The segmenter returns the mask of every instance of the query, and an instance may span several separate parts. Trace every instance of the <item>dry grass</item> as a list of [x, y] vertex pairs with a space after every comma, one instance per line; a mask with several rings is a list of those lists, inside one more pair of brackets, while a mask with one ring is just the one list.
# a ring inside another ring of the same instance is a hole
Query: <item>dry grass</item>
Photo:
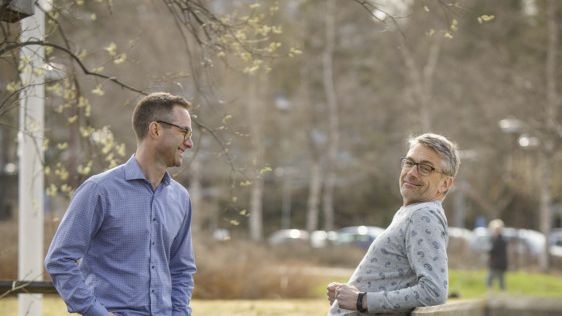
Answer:
[[[318, 276], [311, 275], [302, 269], [315, 264], [310, 260], [321, 252], [311, 253], [311, 249], [271, 249], [264, 244], [238, 240], [234, 240], [226, 242], [199, 242], [195, 242], [198, 271], [196, 275], [196, 287], [194, 293], [194, 298], [209, 299], [250, 299], [267, 298], [271, 299], [288, 298], [309, 298], [317, 296], [315, 290], [320, 282]], [[0, 279], [17, 279], [17, 257], [18, 253], [17, 240], [17, 218], [4, 222], [0, 222], [0, 231], [3, 238], [0, 239]], [[45, 227], [45, 252], [49, 245], [57, 223], [47, 220]], [[342, 258], [350, 258], [350, 256], [339, 253], [318, 255], [323, 260], [330, 257], [329, 262], [336, 262]], [[200, 235], [197, 240], [211, 240], [206, 236]], [[44, 279], [49, 281], [49, 276], [45, 274]]]
[[18, 223], [16, 219], [12, 219], [8, 221], [0, 221], [0, 233], [2, 237], [0, 240], [0, 279], [15, 279], [17, 276], [18, 248]]
[[[7, 221], [0, 221], [0, 234], [3, 238], [0, 238], [0, 279], [8, 279], [13, 280], [17, 279], [18, 247], [18, 223], [17, 216]], [[46, 253], [59, 222], [46, 217], [45, 219], [44, 232], [44, 252]], [[45, 271], [42, 278], [45, 280], [50, 280], [49, 276]]]
[[[275, 316], [279, 315], [290, 316], [317, 316], [325, 315], [328, 309], [327, 301], [318, 299], [312, 300], [238, 300], [234, 301], [214, 300], [193, 300], [192, 305], [194, 315], [217, 316]], [[65, 303], [56, 296], [46, 296], [43, 301], [42, 316], [51, 316], [72, 315], [67, 313]], [[0, 300], [0, 315], [5, 316], [18, 316], [18, 304], [16, 298], [12, 297]]]
[[310, 265], [306, 261], [288, 257], [280, 259], [276, 253], [262, 244], [238, 241], [229, 241], [225, 243], [208, 242], [196, 244], [196, 251], [198, 271], [195, 277], [195, 283], [194, 298], [213, 299], [248, 299], [267, 298], [271, 299], [284, 298], [303, 298], [315, 296], [314, 290], [319, 281], [317, 277], [306, 273], [304, 268]]

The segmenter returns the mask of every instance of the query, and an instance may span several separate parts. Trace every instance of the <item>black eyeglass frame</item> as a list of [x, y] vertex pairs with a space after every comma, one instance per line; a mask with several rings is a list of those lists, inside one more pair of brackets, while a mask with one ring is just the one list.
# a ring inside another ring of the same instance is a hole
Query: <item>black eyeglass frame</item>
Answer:
[[186, 141], [192, 137], [193, 133], [191, 129], [186, 127], [182, 127], [178, 125], [168, 122], [160, 120], [156, 120], [155, 122], [162, 124], [164, 124], [175, 127], [181, 130], [184, 135], [184, 141]]
[[423, 162], [416, 162], [412, 159], [407, 157], [403, 157], [401, 158], [400, 159], [400, 164], [402, 169], [404, 169], [407, 163], [412, 165], [407, 168], [409, 169], [414, 167], [415, 166], [416, 167], [419, 174], [423, 176], [428, 176], [433, 172], [437, 172], [447, 176], [449, 175], [442, 170], [439, 170], [434, 167], [433, 166]]

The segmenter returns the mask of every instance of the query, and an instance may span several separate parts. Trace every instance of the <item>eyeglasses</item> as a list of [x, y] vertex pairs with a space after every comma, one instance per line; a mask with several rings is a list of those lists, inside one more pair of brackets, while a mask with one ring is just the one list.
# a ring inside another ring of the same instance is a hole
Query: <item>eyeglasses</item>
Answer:
[[186, 127], [182, 127], [175, 124], [164, 121], [158, 120], [155, 122], [159, 123], [164, 124], [175, 127], [181, 130], [184, 135], [184, 141], [186, 141], [191, 138], [193, 133], [191, 129]]
[[418, 163], [409, 158], [404, 157], [400, 159], [400, 161], [402, 169], [410, 169], [414, 167], [415, 166], [417, 167], [417, 171], [420, 175], [424, 176], [428, 176], [429, 175], [433, 172], [435, 171], [439, 173], [446, 174], [441, 170], [437, 170], [436, 168], [429, 164], [425, 163], [422, 162]]

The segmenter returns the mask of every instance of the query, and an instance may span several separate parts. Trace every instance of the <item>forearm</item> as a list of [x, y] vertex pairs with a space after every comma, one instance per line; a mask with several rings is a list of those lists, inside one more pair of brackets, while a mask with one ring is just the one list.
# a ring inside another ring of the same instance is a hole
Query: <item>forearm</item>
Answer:
[[427, 279], [422, 278], [418, 283], [413, 286], [392, 291], [367, 292], [366, 299], [367, 308], [369, 313], [376, 313], [402, 311], [410, 310], [416, 307], [423, 306], [429, 306], [443, 304], [446, 300], [446, 291], [440, 290], [440, 287], [432, 281]]

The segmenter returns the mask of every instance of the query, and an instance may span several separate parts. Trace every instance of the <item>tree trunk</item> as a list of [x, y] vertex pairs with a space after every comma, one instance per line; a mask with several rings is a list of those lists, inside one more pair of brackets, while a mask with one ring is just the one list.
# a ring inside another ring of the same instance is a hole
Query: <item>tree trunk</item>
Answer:
[[191, 174], [189, 191], [191, 200], [192, 208], [192, 222], [191, 226], [193, 232], [197, 232], [201, 231], [203, 217], [202, 202], [201, 168], [201, 164], [199, 160], [199, 157], [195, 157], [190, 167]]
[[559, 33], [558, 8], [558, 0], [548, 0], [547, 5], [547, 16], [548, 34], [547, 55], [545, 67], [546, 75], [546, 100], [545, 123], [547, 130], [541, 141], [541, 146], [539, 156], [539, 182], [538, 180], [540, 195], [539, 199], [540, 213], [540, 228], [546, 239], [544, 252], [540, 259], [540, 269], [545, 272], [549, 270], [549, 258], [548, 245], [551, 226], [551, 212], [550, 214], [551, 196], [550, 188], [551, 180], [551, 158], [554, 151], [554, 146], [550, 135], [556, 135], [558, 108], [561, 104], [557, 92], [557, 79], [556, 75], [558, 67], [559, 51]]
[[417, 112], [419, 116], [419, 124], [421, 131], [425, 132], [430, 131], [432, 126], [431, 117], [432, 110], [430, 107], [432, 97], [433, 75], [435, 71], [440, 52], [441, 42], [441, 37], [435, 37], [431, 42], [426, 63], [422, 68], [417, 65], [412, 53], [407, 45], [406, 41], [403, 41], [400, 50], [408, 72], [413, 89], [415, 98], [414, 102], [419, 111]]
[[[302, 59], [308, 62], [305, 62], [299, 72], [301, 84], [299, 90], [300, 103], [304, 105], [300, 108], [304, 111], [303, 115], [305, 120], [303, 125], [309, 126], [307, 138], [309, 144], [308, 149], [310, 153], [310, 161], [308, 181], [308, 193], [307, 204], [306, 227], [307, 231], [311, 232], [318, 229], [320, 204], [323, 182], [323, 155], [321, 155], [323, 145], [315, 133], [319, 130], [318, 117], [315, 112], [316, 98], [310, 93], [316, 89], [311, 82], [317, 73], [314, 69], [317, 69], [313, 63], [317, 58], [317, 54], [311, 53]], [[306, 39], [311, 38], [317, 39], [317, 34], [310, 32], [310, 20], [303, 20], [301, 25], [303, 43], [301, 47], [306, 47]]]
[[250, 200], [250, 218], [249, 220], [250, 238], [255, 241], [262, 240], [263, 236], [262, 206], [263, 192], [263, 179], [260, 175], [259, 171], [263, 161], [264, 153], [263, 135], [261, 122], [263, 118], [258, 96], [258, 75], [249, 77], [249, 87], [248, 116], [251, 130], [252, 154], [253, 167], [255, 171], [252, 181]]
[[328, 0], [326, 14], [326, 44], [323, 55], [323, 78], [324, 88], [328, 110], [328, 143], [326, 144], [328, 148], [328, 153], [326, 163], [326, 177], [323, 200], [324, 226], [324, 230], [333, 230], [334, 226], [334, 211], [333, 194], [336, 181], [336, 176], [335, 172], [337, 163], [337, 155], [339, 144], [339, 125], [338, 106], [333, 71], [333, 58], [335, 43], [335, 0]]
[[307, 205], [307, 220], [306, 225], [307, 231], [311, 232], [318, 229], [318, 225], [319, 205], [321, 192], [322, 182], [322, 173], [321, 162], [318, 160], [314, 160], [311, 167], [310, 172], [309, 193]]
[[539, 154], [539, 160], [538, 162], [539, 172], [538, 182], [540, 195], [539, 198], [540, 222], [540, 229], [545, 237], [545, 248], [539, 259], [540, 268], [543, 272], [547, 272], [549, 269], [549, 252], [548, 239], [550, 232], [551, 221], [550, 212], [551, 196], [549, 187], [551, 178], [551, 168], [549, 168], [549, 161], [544, 150], [541, 150]]

